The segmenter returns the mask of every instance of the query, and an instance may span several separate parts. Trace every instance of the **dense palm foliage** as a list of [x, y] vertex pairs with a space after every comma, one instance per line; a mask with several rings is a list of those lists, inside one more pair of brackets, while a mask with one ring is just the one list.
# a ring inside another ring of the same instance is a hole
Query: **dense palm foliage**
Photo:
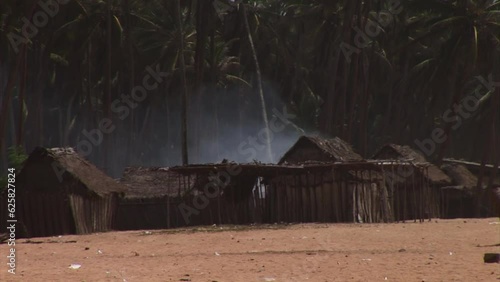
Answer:
[[[500, 89], [483, 85], [478, 77], [499, 81], [500, 49], [500, 2], [490, 0], [417, 0], [413, 1], [377, 0], [372, 1], [290, 0], [231, 1], [227, 0], [99, 0], [72, 0], [58, 4], [58, 11], [27, 40], [13, 39], [13, 34], [22, 36], [25, 22], [34, 23], [46, 0], [2, 0], [0, 4], [0, 149], [3, 167], [7, 166], [7, 147], [22, 146], [29, 151], [35, 146], [73, 146], [87, 137], [83, 132], [98, 128], [103, 118], [110, 118], [116, 128], [91, 150], [88, 157], [114, 175], [119, 174], [124, 165], [169, 165], [181, 163], [185, 135], [190, 163], [228, 159], [247, 160], [238, 153], [238, 145], [268, 126], [263, 121], [273, 116], [273, 109], [286, 108], [298, 117], [272, 144], [274, 153], [281, 153], [294, 137], [303, 131], [344, 138], [366, 157], [385, 142], [415, 145], [415, 141], [431, 137], [434, 128], [442, 128], [448, 137], [429, 158], [439, 159], [446, 155], [498, 163]], [[113, 110], [113, 104], [143, 82], [148, 66], [163, 73], [162, 81], [125, 115]], [[463, 115], [455, 105], [476, 91], [481, 97], [478, 108]], [[258, 149], [256, 158], [267, 161], [269, 152]]]

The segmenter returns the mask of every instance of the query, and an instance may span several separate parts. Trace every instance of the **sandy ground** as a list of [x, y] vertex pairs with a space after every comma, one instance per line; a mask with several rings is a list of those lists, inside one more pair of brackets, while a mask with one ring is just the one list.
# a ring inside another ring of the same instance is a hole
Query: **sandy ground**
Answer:
[[[0, 281], [217, 281], [450, 281], [500, 281], [500, 264], [485, 264], [482, 259], [485, 252], [500, 252], [500, 224], [497, 218], [478, 219], [435, 220], [423, 223], [371, 224], [312, 224], [253, 226], [223, 226], [174, 230], [114, 232], [90, 235], [24, 239], [16, 242], [17, 263], [15, 275], [7, 273], [7, 265], [3, 263]], [[3, 244], [0, 249], [6, 263], [7, 245]], [[79, 269], [68, 268], [72, 264], [81, 264]]]

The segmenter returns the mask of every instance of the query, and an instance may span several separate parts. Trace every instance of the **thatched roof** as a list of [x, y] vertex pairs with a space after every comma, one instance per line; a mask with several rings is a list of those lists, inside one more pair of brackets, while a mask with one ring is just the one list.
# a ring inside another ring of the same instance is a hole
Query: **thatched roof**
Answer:
[[[316, 136], [301, 136], [298, 140], [284, 155], [279, 162], [280, 164], [285, 163], [304, 163], [308, 161], [322, 161], [345, 162], [358, 162], [364, 159], [354, 151], [350, 144], [337, 137], [331, 139], [327, 139]], [[315, 148], [321, 152], [321, 156], [319, 159], [317, 156], [307, 155], [309, 159], [305, 159], [298, 161], [292, 160], [291, 155], [295, 154], [298, 151], [306, 148]]]
[[451, 183], [451, 179], [440, 169], [436, 166], [432, 164], [427, 162], [426, 158], [421, 154], [410, 147], [405, 145], [387, 144], [381, 148], [373, 155], [372, 159], [377, 159], [409, 161], [413, 163], [417, 163], [424, 164], [428, 167], [428, 180], [437, 185], [447, 185]]
[[444, 172], [451, 178], [452, 184], [461, 188], [470, 189], [474, 189], [477, 185], [478, 180], [476, 176], [471, 173], [464, 165], [454, 164], [446, 164], [441, 167]]
[[172, 171], [168, 168], [159, 168], [127, 167], [120, 182], [126, 186], [125, 198], [159, 198], [167, 196], [171, 196], [175, 197], [192, 188], [195, 183], [195, 177], [187, 176], [183, 176], [176, 172]]
[[[36, 147], [24, 163], [20, 173], [20, 177], [28, 190], [35, 186], [50, 186], [51, 190], [60, 187], [63, 189], [77, 189], [72, 185], [65, 184], [70, 178], [79, 181], [90, 192], [101, 196], [113, 193], [119, 193], [123, 192], [123, 186], [113, 179], [108, 176], [92, 164], [79, 155], [73, 148], [50, 148]], [[77, 193], [82, 191], [71, 191]]]
[[[493, 164], [484, 164], [484, 166], [480, 163], [473, 162], [464, 160], [448, 159], [444, 158], [443, 161], [444, 163], [457, 164], [464, 165], [473, 175], [478, 176], [483, 172], [483, 184], [488, 184], [491, 180], [494, 186], [496, 185], [500, 185], [500, 172], [497, 172], [495, 177], [492, 181], [491, 179], [495, 169]], [[497, 171], [500, 171], [500, 164], [497, 168]]]
[[419, 162], [427, 162], [426, 158], [421, 154], [410, 147], [406, 145], [386, 144], [379, 149], [373, 156], [372, 159], [391, 159], [408, 161]]
[[[331, 173], [332, 169], [340, 172], [344, 172], [350, 175], [352, 179], [359, 180], [364, 180], [383, 179], [382, 175], [379, 171], [381, 165], [371, 162], [361, 161], [363, 162], [328, 162], [308, 161], [298, 164], [272, 164], [252, 163], [242, 164], [230, 163], [208, 164], [195, 164], [184, 166], [179, 166], [168, 168], [172, 171], [185, 175], [192, 175], [196, 174], [200, 175], [219, 172], [227, 173], [228, 171], [231, 175], [231, 182], [238, 182], [239, 179], [247, 178], [248, 179], [257, 179], [257, 177], [294, 176], [304, 174], [325, 173]], [[238, 172], [234, 174], [237, 170]]]

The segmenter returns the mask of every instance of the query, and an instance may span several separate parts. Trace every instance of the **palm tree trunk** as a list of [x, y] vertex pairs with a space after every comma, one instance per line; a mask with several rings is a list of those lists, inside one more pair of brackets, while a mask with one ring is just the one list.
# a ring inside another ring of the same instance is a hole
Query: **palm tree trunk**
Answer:
[[6, 132], [5, 131], [7, 123], [9, 116], [9, 110], [11, 103], [12, 96], [12, 92], [16, 84], [18, 73], [19, 68], [22, 63], [22, 59], [27, 45], [23, 45], [21, 52], [17, 56], [14, 65], [9, 74], [8, 82], [7, 83], [2, 101], [1, 109], [0, 114], [0, 153], [4, 148], [5, 144], [4, 143], [6, 138], [5, 137]]
[[195, 67], [195, 74], [194, 87], [192, 91], [194, 99], [194, 103], [196, 118], [192, 120], [192, 127], [196, 129], [192, 132], [194, 143], [193, 149], [191, 152], [191, 159], [196, 158], [197, 160], [201, 157], [200, 146], [201, 140], [208, 137], [203, 135], [203, 128], [207, 128], [202, 124], [204, 120], [202, 116], [203, 113], [202, 108], [203, 101], [202, 84], [204, 80], [204, 71], [205, 47], [208, 36], [208, 29], [210, 14], [212, 10], [211, 5], [212, 0], [196, 1], [196, 40], [194, 61]]
[[265, 102], [263, 90], [261, 73], [259, 64], [254, 44], [249, 25], [246, 11], [245, 4], [240, 4], [241, 9], [243, 16], [245, 27], [250, 45], [254, 62], [255, 64], [257, 78], [257, 82], [262, 113], [262, 115], [264, 122], [268, 135], [266, 139], [266, 146], [268, 157], [270, 162], [274, 162], [272, 153], [271, 142], [270, 138], [271, 136], [266, 108], [266, 104]]
[[18, 127], [17, 142], [17, 147], [19, 147], [23, 145], [24, 123], [24, 106], [25, 94], [27, 74], [27, 52], [25, 48], [22, 60], [21, 78], [20, 82], [19, 101], [19, 113], [18, 120], [19, 122]]
[[[106, 47], [107, 51], [106, 58], [106, 89], [104, 93], [103, 106], [103, 113], [105, 118], [111, 118], [111, 110], [110, 112], [112, 89], [112, 66], [111, 68], [112, 60], [112, 46], [111, 42], [112, 30], [112, 24], [111, 1], [113, 0], [108, 0], [106, 3], [106, 10], [107, 16], [106, 25]], [[110, 156], [112, 155], [111, 136], [108, 134], [104, 134], [103, 139], [104, 145], [101, 154], [103, 162], [103, 168], [108, 171], [110, 171], [109, 163]]]
[[[344, 71], [343, 69], [343, 79], [340, 80], [340, 84], [339, 89], [340, 94], [335, 100], [336, 108], [331, 109], [337, 113], [335, 120], [335, 134], [341, 136], [344, 140], [346, 137], [345, 125], [346, 119], [347, 98], [348, 94], [347, 94], [349, 83], [349, 78], [351, 71], [351, 64], [346, 58], [343, 62]], [[352, 43], [352, 32], [351, 28], [352, 22], [356, 13], [358, 4], [354, 1], [346, 0], [344, 6], [344, 12], [343, 25], [342, 38], [344, 42]]]
[[[1, 101], [2, 103], [0, 109], [0, 153], [3, 153], [6, 132], [5, 133], [8, 117], [9, 119], [9, 108], [11, 104], [12, 92], [15, 86], [16, 80], [17, 82], [18, 71], [23, 60], [22, 61], [23, 56], [26, 56], [26, 44], [23, 44], [20, 51], [17, 56], [14, 62], [14, 67], [11, 69], [5, 90], [3, 99]], [[38, 1], [32, 0], [30, 5], [26, 6], [31, 8], [29, 8], [24, 15], [29, 19], [32, 19], [32, 16], [35, 9]]]
[[[351, 78], [351, 91], [349, 114], [346, 131], [346, 141], [352, 144], [353, 136], [353, 124], [355, 124], [357, 120], [357, 116], [360, 109], [356, 109], [361, 90], [366, 82], [360, 79], [362, 72], [361, 68], [362, 68], [363, 59], [363, 55], [364, 51], [362, 51], [358, 54], [353, 54], [355, 59], [353, 62], [354, 66], [353, 75]], [[356, 8], [358, 20], [359, 27], [364, 27], [366, 24], [367, 15], [363, 15], [363, 4], [359, 3]]]
[[49, 60], [48, 57], [42, 48], [39, 48], [40, 51], [39, 56], [40, 60], [38, 72], [36, 93], [35, 95], [33, 107], [35, 108], [35, 114], [31, 116], [34, 121], [35, 125], [34, 143], [33, 145], [39, 145], [44, 143], [44, 129], [43, 131], [44, 122], [43, 99], [44, 93], [43, 89], [47, 83], [47, 75], [46, 71], [49, 64]]
[[[135, 85], [135, 74], [134, 70], [135, 66], [134, 55], [132, 41], [131, 33], [132, 27], [130, 19], [131, 12], [130, 7], [130, 0], [125, 0], [124, 3], [125, 18], [126, 26], [125, 33], [129, 64], [128, 63], [129, 79], [129, 87], [126, 93], [130, 93]], [[126, 159], [127, 164], [131, 163], [131, 159], [135, 154], [135, 148], [133, 144], [135, 144], [134, 140], [135, 132], [135, 128], [134, 126], [135, 122], [135, 118], [134, 111], [130, 111], [129, 126], [127, 142], [128, 153]]]
[[333, 135], [335, 128], [335, 98], [337, 87], [337, 80], [336, 80], [339, 68], [341, 52], [339, 48], [335, 53], [333, 60], [333, 63], [330, 63], [327, 69], [331, 71], [328, 72], [331, 73], [331, 77], [330, 81], [327, 86], [326, 93], [326, 102], [323, 108], [322, 113], [325, 117], [323, 121], [319, 122], [323, 124], [322, 129], [328, 134]]
[[205, 1], [197, 1], [196, 18], [196, 32], [195, 67], [195, 73], [196, 77], [195, 82], [195, 94], [199, 89], [201, 85], [204, 77], [204, 68], [205, 48], [205, 44], [207, 40], [208, 34], [207, 30], [208, 26], [208, 14], [211, 10], [212, 5], [204, 5], [208, 3]]
[[186, 71], [184, 53], [184, 35], [182, 25], [182, 16], [180, 6], [180, 0], [176, 0], [175, 6], [176, 10], [176, 19], [178, 27], [179, 37], [180, 43], [180, 47], [178, 59], [181, 69], [181, 80], [183, 92], [181, 96], [182, 109], [181, 110], [181, 121], [182, 155], [182, 164], [187, 166], [188, 162], [188, 158], [187, 135], [187, 99], [188, 93], [186, 79]]

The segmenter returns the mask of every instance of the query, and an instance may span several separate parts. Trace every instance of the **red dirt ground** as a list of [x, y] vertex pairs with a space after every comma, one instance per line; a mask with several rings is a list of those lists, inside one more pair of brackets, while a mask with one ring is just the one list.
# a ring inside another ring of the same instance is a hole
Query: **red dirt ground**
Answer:
[[[16, 241], [17, 264], [15, 275], [7, 273], [7, 264], [2, 262], [0, 281], [222, 281], [434, 281], [500, 281], [500, 264], [483, 264], [483, 254], [489, 252], [500, 253], [500, 226], [498, 218], [477, 219], [435, 220], [423, 223], [367, 224], [315, 224], [211, 227], [176, 230], [113, 232], [99, 234], [25, 239]], [[1, 244], [0, 249], [6, 263], [7, 245]], [[69, 269], [70, 264], [82, 264], [80, 269]]]

